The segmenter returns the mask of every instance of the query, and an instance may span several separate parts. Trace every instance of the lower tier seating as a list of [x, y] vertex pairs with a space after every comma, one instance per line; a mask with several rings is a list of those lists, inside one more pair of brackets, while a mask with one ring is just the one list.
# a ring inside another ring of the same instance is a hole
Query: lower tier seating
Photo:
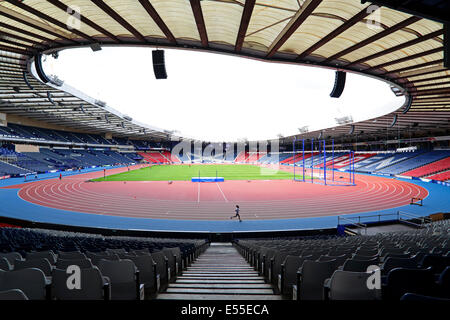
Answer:
[[[154, 296], [167, 287], [193, 259], [206, 249], [207, 241], [203, 240], [124, 237], [109, 237], [100, 235], [33, 229], [0, 228], [0, 299], [19, 299], [42, 300], [46, 299], [69, 300], [107, 299], [130, 300], [138, 300]], [[80, 290], [72, 290], [67, 286], [68, 278], [76, 270], [80, 271]]]
[[[409, 231], [385, 233], [369, 236], [348, 236], [344, 237], [328, 236], [269, 239], [246, 239], [236, 240], [235, 245], [244, 257], [271, 283], [286, 297], [297, 300], [378, 300], [399, 300], [408, 294], [422, 295], [434, 299], [450, 299], [450, 219], [427, 224], [426, 228]], [[369, 288], [367, 284], [369, 277], [379, 277], [380, 284]]]

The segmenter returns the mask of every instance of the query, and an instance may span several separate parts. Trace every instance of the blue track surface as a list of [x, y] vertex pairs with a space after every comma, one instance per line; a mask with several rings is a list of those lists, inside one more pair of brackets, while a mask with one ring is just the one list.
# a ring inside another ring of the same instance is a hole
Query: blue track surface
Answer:
[[[33, 204], [17, 197], [18, 189], [0, 189], [0, 216], [38, 222], [100, 228], [130, 230], [173, 231], [200, 232], [229, 232], [262, 231], [336, 228], [338, 220], [337, 216], [327, 217], [270, 220], [250, 221], [245, 221], [245, 210], [241, 211], [242, 222], [235, 220], [220, 221], [176, 220], [151, 219], [122, 217], [82, 213], [49, 208]], [[429, 195], [423, 202], [423, 206], [410, 205], [384, 210], [347, 215], [346, 217], [365, 216], [380, 214], [395, 213], [399, 210], [417, 215], [424, 216], [439, 212], [450, 212], [450, 188], [442, 185], [413, 180], [404, 180], [428, 189]], [[23, 183], [25, 178], [15, 178], [0, 181], [0, 187]], [[60, 173], [38, 175], [40, 179], [56, 178]], [[83, 169], [81, 173], [104, 170], [103, 168]], [[393, 216], [386, 216], [380, 220], [391, 220]], [[69, 172], [62, 175], [78, 174]]]

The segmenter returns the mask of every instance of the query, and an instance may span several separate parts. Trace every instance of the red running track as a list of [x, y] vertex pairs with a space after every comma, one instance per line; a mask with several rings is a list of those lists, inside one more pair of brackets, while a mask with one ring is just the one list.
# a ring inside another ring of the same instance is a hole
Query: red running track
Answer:
[[[329, 186], [284, 180], [227, 181], [220, 183], [194, 183], [186, 181], [175, 181], [171, 183], [158, 181], [114, 182], [87, 182], [88, 179], [103, 176], [103, 172], [96, 172], [55, 179], [34, 182], [7, 187], [10, 188], [20, 188], [18, 195], [24, 200], [43, 206], [72, 211], [104, 215], [147, 218], [191, 220], [224, 220], [233, 215], [235, 205], [240, 204], [242, 218], [256, 220], [328, 216], [382, 210], [407, 205], [413, 197], [425, 198], [428, 194], [426, 189], [408, 182], [374, 176], [356, 175], [356, 186]], [[127, 170], [126, 168], [107, 170], [109, 175]]]

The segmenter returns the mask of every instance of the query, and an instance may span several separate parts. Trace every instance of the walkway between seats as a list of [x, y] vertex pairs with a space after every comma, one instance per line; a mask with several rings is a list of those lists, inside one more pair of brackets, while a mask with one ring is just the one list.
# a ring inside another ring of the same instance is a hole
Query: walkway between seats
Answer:
[[189, 266], [175, 282], [170, 284], [166, 292], [159, 294], [157, 299], [205, 300], [281, 300], [281, 296], [275, 295], [271, 285], [265, 283], [264, 278], [253, 269], [230, 243], [212, 243], [210, 247]]

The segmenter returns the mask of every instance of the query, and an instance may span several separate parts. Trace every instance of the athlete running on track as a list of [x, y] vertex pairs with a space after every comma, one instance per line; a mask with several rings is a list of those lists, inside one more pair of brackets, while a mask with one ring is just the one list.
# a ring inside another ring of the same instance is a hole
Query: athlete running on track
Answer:
[[239, 205], [236, 205], [235, 214], [236, 212], [235, 216], [231, 216], [230, 219], [234, 219], [232, 218], [237, 217], [239, 220], [239, 222], [243, 222], [242, 221], [240, 217], [239, 211], [240, 211]]

